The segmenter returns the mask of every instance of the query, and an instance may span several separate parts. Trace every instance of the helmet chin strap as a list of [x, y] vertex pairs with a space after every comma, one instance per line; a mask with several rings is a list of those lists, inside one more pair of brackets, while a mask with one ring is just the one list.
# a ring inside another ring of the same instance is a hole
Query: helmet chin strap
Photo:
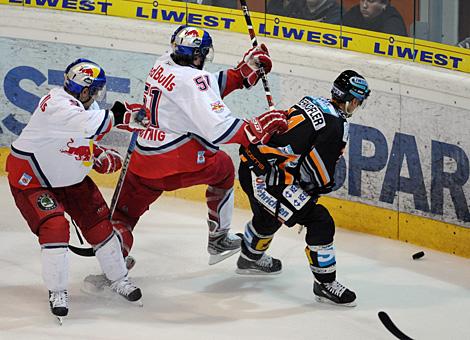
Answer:
[[344, 109], [345, 108], [346, 117], [348, 118], [352, 117], [353, 111], [355, 110], [351, 110], [350, 112], [350, 103], [351, 102], [347, 101], [345, 103]]

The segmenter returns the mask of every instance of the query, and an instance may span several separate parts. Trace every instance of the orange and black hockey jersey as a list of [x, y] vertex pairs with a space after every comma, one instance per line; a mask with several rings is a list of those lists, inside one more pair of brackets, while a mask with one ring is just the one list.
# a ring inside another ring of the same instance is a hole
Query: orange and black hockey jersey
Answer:
[[341, 156], [348, 140], [349, 126], [342, 111], [336, 107], [326, 98], [306, 96], [288, 110], [288, 130], [280, 135], [274, 135], [267, 145], [253, 145], [248, 149], [240, 148], [241, 167], [248, 167], [258, 176], [265, 175], [268, 185], [281, 185], [298, 184], [311, 195], [316, 195], [330, 191], [334, 184], [334, 175], [336, 163]]

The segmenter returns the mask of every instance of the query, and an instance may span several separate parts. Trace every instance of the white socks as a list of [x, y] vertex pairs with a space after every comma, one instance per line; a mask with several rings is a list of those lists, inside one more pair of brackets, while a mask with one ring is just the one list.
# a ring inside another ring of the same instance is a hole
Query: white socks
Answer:
[[48, 290], [57, 292], [58, 291], [66, 290], [68, 283], [68, 248], [64, 247], [58, 248], [41, 248], [42, 276], [46, 286]]

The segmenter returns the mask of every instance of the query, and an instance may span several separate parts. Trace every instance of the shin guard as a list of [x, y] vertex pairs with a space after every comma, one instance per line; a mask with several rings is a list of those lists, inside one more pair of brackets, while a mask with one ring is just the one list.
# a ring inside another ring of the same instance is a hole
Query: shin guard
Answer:
[[268, 235], [263, 235], [257, 232], [253, 226], [252, 222], [250, 220], [246, 225], [242, 245], [242, 252], [244, 256], [251, 260], [255, 261], [259, 260], [268, 248], [273, 238], [274, 234]]
[[209, 186], [206, 191], [206, 198], [208, 209], [208, 220], [213, 221], [217, 223], [217, 230], [211, 230], [211, 226], [209, 223], [210, 232], [222, 231], [230, 228], [232, 218], [234, 202], [234, 195], [233, 188], [227, 189], [223, 189]]
[[42, 276], [46, 286], [49, 291], [54, 291], [54, 292], [66, 290], [68, 283], [68, 250], [67, 245], [63, 246], [57, 246], [48, 248], [49, 244], [42, 245], [41, 253], [42, 271]]
[[117, 236], [113, 232], [109, 238], [100, 244], [95, 247], [95, 255], [100, 265], [102, 270], [108, 279], [113, 282], [126, 276], [128, 272], [125, 263], [122, 253], [121, 249], [121, 245]]
[[331, 244], [318, 246], [308, 245], [306, 246], [305, 251], [307, 257], [310, 265], [310, 268], [315, 278], [320, 282], [333, 282], [336, 278], [336, 268], [335, 249], [332, 242]]

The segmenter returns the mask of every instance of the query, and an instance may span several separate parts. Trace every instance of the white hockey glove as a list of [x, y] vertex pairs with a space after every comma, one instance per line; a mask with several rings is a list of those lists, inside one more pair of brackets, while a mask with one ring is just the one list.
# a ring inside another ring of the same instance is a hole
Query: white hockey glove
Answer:
[[263, 44], [262, 44], [252, 48], [245, 53], [241, 62], [237, 66], [235, 70], [239, 72], [243, 78], [243, 84], [245, 88], [250, 89], [257, 84], [259, 80], [261, 75], [260, 71], [263, 67], [265, 75], [271, 71], [272, 67], [272, 61], [269, 55], [267, 47]]

